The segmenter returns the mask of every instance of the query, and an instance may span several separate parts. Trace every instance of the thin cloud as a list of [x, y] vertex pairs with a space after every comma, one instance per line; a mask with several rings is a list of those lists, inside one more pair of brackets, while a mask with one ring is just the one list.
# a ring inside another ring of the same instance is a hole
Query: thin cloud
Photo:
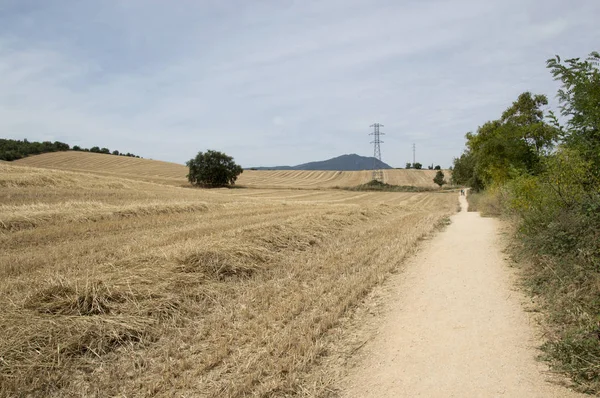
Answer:
[[411, 143], [416, 143], [420, 163], [450, 165], [452, 158], [460, 154], [466, 132], [499, 114], [525, 89], [554, 96], [556, 85], [545, 68], [545, 60], [557, 53], [566, 56], [585, 56], [600, 39], [594, 16], [600, 12], [600, 3], [582, 0], [567, 4], [562, 1], [507, 1], [499, 2], [455, 1], [331, 1], [267, 2], [215, 1], [166, 3], [158, 1], [73, 1], [36, 3], [9, 2], [0, 8], [0, 127], [4, 137], [59, 140], [86, 146], [98, 145], [137, 153], [149, 158], [185, 162], [199, 150], [218, 149], [229, 153], [245, 166], [296, 164], [352, 152], [370, 156], [369, 125], [376, 121], [384, 124], [385, 140], [382, 149], [384, 160], [397, 167], [412, 159]]

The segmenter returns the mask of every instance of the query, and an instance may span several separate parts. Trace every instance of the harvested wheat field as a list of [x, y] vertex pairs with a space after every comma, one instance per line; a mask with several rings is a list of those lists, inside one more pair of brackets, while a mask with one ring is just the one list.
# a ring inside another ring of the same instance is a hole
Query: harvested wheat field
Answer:
[[[187, 185], [186, 176], [189, 170], [184, 165], [168, 162], [84, 152], [69, 151], [42, 154], [21, 159], [13, 162], [18, 165], [92, 173], [107, 176], [112, 176], [178, 186]], [[246, 170], [238, 178], [237, 184], [245, 187], [276, 188], [315, 189], [339, 187], [351, 187], [370, 182], [372, 175], [372, 171], [332, 171], [266, 170]], [[437, 188], [433, 181], [436, 171], [432, 170], [410, 170], [390, 169], [384, 171], [384, 179], [387, 184]], [[450, 172], [445, 169], [446, 178], [450, 179]]]
[[[436, 193], [375, 193], [334, 190], [238, 189], [199, 190], [92, 174], [24, 167], [2, 162], [0, 166], [0, 306], [0, 396], [39, 396], [62, 397], [97, 396], [187, 396], [191, 397], [308, 396], [332, 394], [336, 372], [331, 368], [336, 356], [348, 355], [353, 349], [338, 324], [351, 315], [369, 291], [399, 267], [418, 242], [457, 210], [456, 194]], [[167, 172], [155, 170], [152, 178], [170, 178]], [[108, 162], [123, 159], [99, 154]]]

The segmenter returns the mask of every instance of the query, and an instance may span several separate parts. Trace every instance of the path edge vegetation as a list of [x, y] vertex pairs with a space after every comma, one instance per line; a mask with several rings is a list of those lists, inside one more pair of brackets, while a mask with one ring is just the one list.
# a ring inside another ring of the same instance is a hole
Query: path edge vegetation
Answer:
[[547, 66], [555, 80], [562, 84], [557, 94], [560, 116], [543, 110], [548, 103], [546, 96], [524, 92], [502, 115], [500, 119], [486, 122], [476, 132], [467, 134], [466, 151], [454, 161], [453, 182], [471, 187], [472, 194], [468, 196], [470, 211], [479, 211], [485, 216], [496, 216], [510, 221], [516, 228], [509, 251], [520, 269], [523, 285], [542, 313], [545, 342], [542, 346], [542, 358], [548, 361], [554, 371], [568, 375], [578, 391], [593, 394], [600, 393], [600, 65], [600, 53], [592, 52], [588, 57], [562, 60], [559, 56], [547, 60]]
[[[338, 189], [352, 191], [363, 191], [386, 192], [442, 192], [455, 191], [459, 188], [453, 185], [442, 189], [442, 185], [447, 184], [445, 180], [439, 189], [432, 187], [427, 187], [411, 185], [398, 185], [390, 184], [376, 180], [371, 180], [369, 182], [355, 186], [349, 187], [335, 187], [332, 189]], [[442, 177], [443, 179], [443, 172]]]

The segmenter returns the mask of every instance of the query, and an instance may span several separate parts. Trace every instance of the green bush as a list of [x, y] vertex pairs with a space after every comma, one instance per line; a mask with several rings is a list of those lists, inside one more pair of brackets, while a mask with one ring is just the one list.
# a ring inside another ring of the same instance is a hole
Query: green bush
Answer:
[[469, 193], [470, 210], [509, 214], [517, 221], [518, 231], [515, 254], [524, 266], [524, 281], [534, 295], [540, 295], [549, 331], [544, 349], [555, 368], [567, 372], [584, 392], [600, 393], [600, 116], [600, 53], [592, 52], [587, 59], [577, 58], [562, 60], [557, 56], [546, 63], [556, 81], [562, 82], [558, 94], [560, 112], [566, 121], [563, 126], [552, 112], [545, 115], [542, 106], [547, 104], [546, 96], [524, 93], [496, 120], [485, 123], [476, 132], [467, 134], [467, 150], [454, 160], [453, 183], [470, 185], [474, 190], [486, 189], [482, 194]]
[[29, 155], [38, 154], [49, 152], [64, 151], [69, 150], [69, 145], [58, 141], [52, 142], [48, 141], [42, 142], [31, 142], [26, 139], [24, 140], [0, 139], [0, 160], [11, 161], [25, 157]]
[[436, 173], [436, 175], [433, 179], [433, 182], [440, 186], [440, 188], [447, 183], [445, 179], [444, 173], [440, 170], [439, 169]]
[[568, 372], [583, 392], [600, 392], [600, 346], [598, 326], [600, 319], [600, 191], [588, 183], [593, 179], [592, 164], [574, 151], [562, 148], [544, 160], [544, 171], [539, 177], [521, 176], [510, 181], [507, 185], [507, 210], [519, 216], [519, 235], [523, 257], [529, 264], [525, 279], [532, 293], [543, 297], [544, 308], [549, 317], [551, 328], [555, 333], [543, 347], [549, 359], [553, 360], [556, 368]]
[[195, 158], [188, 161], [186, 164], [189, 168], [189, 174], [187, 175], [188, 181], [194, 185], [208, 187], [217, 187], [235, 184], [236, 179], [243, 171], [242, 167], [238, 165], [234, 162], [232, 157], [217, 151], [209, 150], [205, 153], [199, 152]]

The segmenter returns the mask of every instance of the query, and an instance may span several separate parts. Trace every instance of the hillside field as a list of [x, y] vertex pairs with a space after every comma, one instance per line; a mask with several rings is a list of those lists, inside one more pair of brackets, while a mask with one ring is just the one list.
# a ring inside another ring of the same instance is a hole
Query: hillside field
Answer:
[[[187, 167], [181, 164], [145, 159], [130, 158], [83, 152], [69, 151], [42, 154], [21, 159], [13, 163], [18, 165], [92, 173], [102, 175], [136, 179], [146, 181], [179, 186], [187, 184], [186, 176], [188, 172]], [[237, 185], [254, 188], [293, 188], [314, 189], [340, 187], [351, 187], [366, 183], [371, 180], [372, 171], [309, 171], [287, 170], [274, 171], [258, 170], [245, 170], [238, 178]], [[408, 185], [433, 188], [438, 187], [433, 182], [436, 171], [432, 170], [416, 170], [391, 169], [383, 171], [385, 183], [396, 185]], [[451, 179], [449, 170], [444, 170], [447, 180]]]
[[[335, 381], [335, 356], [350, 356], [355, 346], [339, 323], [354, 311], [368, 292], [398, 268], [417, 242], [457, 210], [457, 196], [449, 193], [383, 193], [334, 190], [240, 189], [203, 190], [97, 175], [0, 163], [0, 350], [0, 396], [193, 396], [197, 397], [310, 396], [326, 393]], [[120, 158], [99, 155], [88, 158], [110, 161]], [[157, 170], [152, 178], [169, 178], [168, 173]]]

